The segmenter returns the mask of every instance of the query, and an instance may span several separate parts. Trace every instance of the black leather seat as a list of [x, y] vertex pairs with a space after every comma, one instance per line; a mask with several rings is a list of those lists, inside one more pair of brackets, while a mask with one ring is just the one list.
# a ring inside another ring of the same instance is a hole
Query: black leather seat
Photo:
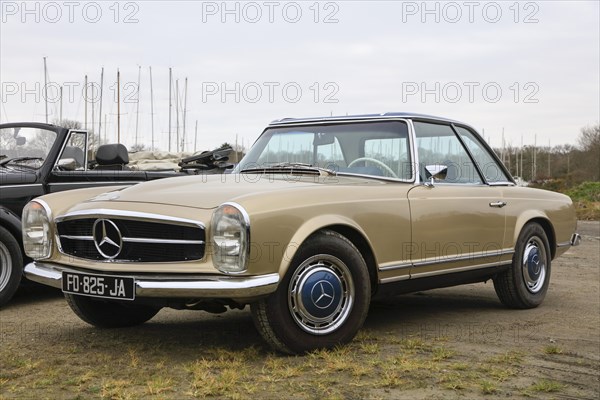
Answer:
[[127, 148], [121, 144], [106, 144], [98, 147], [96, 154], [96, 158], [97, 166], [94, 170], [126, 170], [129, 160]]

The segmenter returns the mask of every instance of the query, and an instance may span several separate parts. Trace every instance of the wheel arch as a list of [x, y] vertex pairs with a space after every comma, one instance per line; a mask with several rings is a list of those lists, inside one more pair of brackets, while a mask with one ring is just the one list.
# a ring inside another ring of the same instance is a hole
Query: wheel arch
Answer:
[[1, 226], [10, 232], [19, 244], [22, 252], [23, 252], [22, 236], [21, 219], [10, 210], [5, 207], [0, 206], [0, 226]]
[[519, 219], [518, 229], [515, 230], [515, 235], [513, 243], [516, 243], [521, 232], [527, 223], [538, 223], [543, 229], [547, 236], [549, 243], [551, 255], [551, 259], [554, 259], [556, 255], [556, 249], [557, 247], [555, 230], [551, 222], [548, 217], [540, 213], [535, 214], [537, 215], [530, 215], [524, 216]]
[[353, 221], [341, 216], [336, 216], [328, 215], [312, 219], [304, 223], [302, 227], [297, 231], [290, 242], [288, 250], [293, 249], [293, 251], [287, 251], [280, 265], [280, 275], [284, 276], [287, 272], [297, 251], [308, 238], [322, 231], [327, 230], [333, 231], [347, 238], [359, 251], [365, 261], [369, 275], [372, 293], [375, 294], [378, 284], [377, 263], [374, 250], [368, 240], [365, 232]]

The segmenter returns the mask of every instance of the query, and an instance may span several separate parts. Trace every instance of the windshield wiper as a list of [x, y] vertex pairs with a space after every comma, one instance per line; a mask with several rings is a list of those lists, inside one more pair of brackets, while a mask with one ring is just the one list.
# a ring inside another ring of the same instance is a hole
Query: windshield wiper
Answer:
[[4, 160], [0, 161], [0, 166], [4, 166], [10, 163], [12, 163], [26, 161], [38, 160], [43, 161], [44, 159], [40, 157], [13, 157], [15, 158], [11, 158]]
[[336, 175], [336, 172], [330, 169], [319, 167], [314, 166], [311, 164], [295, 162], [282, 162], [263, 167], [248, 168], [241, 170], [241, 173], [279, 173], [277, 172], [286, 173], [293, 173], [297, 171], [300, 173], [307, 172], [315, 174], [319, 174], [323, 172], [329, 175]]

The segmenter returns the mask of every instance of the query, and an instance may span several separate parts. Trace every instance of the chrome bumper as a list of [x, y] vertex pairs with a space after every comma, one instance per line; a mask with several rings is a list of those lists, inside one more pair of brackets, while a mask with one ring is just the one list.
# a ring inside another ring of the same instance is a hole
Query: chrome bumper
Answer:
[[581, 241], [581, 237], [578, 233], [574, 233], [571, 238], [570, 242], [571, 246], [577, 246], [579, 245]]
[[[118, 273], [110, 272], [109, 275], [121, 275], [135, 278], [135, 297], [186, 298], [229, 298], [234, 299], [259, 297], [274, 292], [277, 288], [279, 281], [279, 277], [277, 273], [258, 276], [187, 275], [162, 274], [143, 275], [127, 273]], [[36, 282], [62, 289], [62, 271], [77, 273], [88, 273], [101, 276], [105, 272], [73, 269], [57, 264], [38, 262], [32, 262], [25, 266], [24, 273], [27, 278]]]

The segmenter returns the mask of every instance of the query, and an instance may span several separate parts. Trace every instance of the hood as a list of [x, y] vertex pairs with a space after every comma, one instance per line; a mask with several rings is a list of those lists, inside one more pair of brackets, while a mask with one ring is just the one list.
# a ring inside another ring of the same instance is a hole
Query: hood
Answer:
[[239, 201], [245, 197], [282, 191], [292, 191], [312, 186], [362, 184], [370, 183], [379, 184], [382, 183], [371, 179], [331, 176], [306, 176], [238, 174], [224, 174], [222, 175], [200, 175], [162, 179], [139, 184], [117, 191], [105, 193], [89, 200], [90, 202], [99, 201], [148, 203], [183, 206], [204, 209], [215, 208], [227, 201]]

